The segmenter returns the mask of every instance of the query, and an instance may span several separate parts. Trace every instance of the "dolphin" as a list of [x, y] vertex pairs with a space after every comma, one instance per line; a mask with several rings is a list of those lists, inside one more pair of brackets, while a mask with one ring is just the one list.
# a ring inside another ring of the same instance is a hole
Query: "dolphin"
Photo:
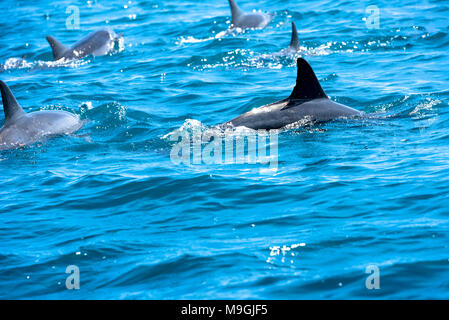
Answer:
[[288, 98], [252, 110], [232, 120], [221, 125], [221, 127], [237, 127], [241, 126], [253, 129], [280, 129], [292, 124], [302, 121], [309, 123], [330, 121], [338, 118], [347, 117], [359, 117], [363, 114], [357, 110], [330, 100], [323, 90], [314, 72], [308, 62], [302, 58], [297, 58], [297, 76], [296, 85]]
[[300, 48], [300, 45], [297, 30], [296, 26], [294, 22], [292, 22], [292, 32], [291, 39], [288, 49], [287, 47], [287, 51], [292, 52], [298, 52]]
[[68, 48], [51, 36], [47, 36], [46, 38], [52, 49], [54, 61], [64, 58], [68, 60], [76, 59], [80, 59], [88, 55], [99, 56], [108, 54], [114, 47], [116, 43], [122, 38], [122, 34], [116, 35], [114, 31], [108, 28], [106, 28], [91, 33], [82, 39], [75, 43], [72, 47]]
[[0, 150], [14, 149], [25, 145], [29, 145], [43, 140], [48, 137], [66, 134], [74, 133], [82, 127], [82, 123], [76, 115], [65, 111], [44, 111], [32, 112], [27, 114], [18, 103], [8, 86], [4, 82], [0, 80], [0, 88], [5, 116], [4, 124], [0, 131]]
[[277, 52], [267, 55], [262, 55], [263, 58], [270, 57], [291, 56], [293, 56], [297, 54], [300, 50], [300, 44], [297, 31], [296, 26], [294, 22], [292, 22], [292, 31], [290, 43], [288, 47], [281, 50], [281, 51]]
[[264, 28], [270, 21], [272, 17], [271, 15], [260, 12], [246, 13], [241, 10], [238, 6], [234, 0], [229, 0], [232, 16], [232, 20], [231, 29], [236, 28], [244, 29], [257, 28]]

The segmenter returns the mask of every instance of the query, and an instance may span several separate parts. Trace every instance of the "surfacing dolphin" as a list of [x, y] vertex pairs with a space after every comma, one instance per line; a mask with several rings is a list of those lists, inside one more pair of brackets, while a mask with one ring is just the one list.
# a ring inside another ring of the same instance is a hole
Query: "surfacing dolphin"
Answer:
[[302, 58], [297, 58], [297, 76], [296, 85], [293, 91], [289, 97], [280, 101], [254, 109], [220, 126], [225, 127], [231, 126], [236, 127], [242, 126], [253, 129], [280, 129], [288, 125], [303, 121], [309, 123], [324, 122], [333, 120], [339, 118], [358, 117], [362, 115], [359, 111], [344, 105], [335, 102], [329, 99], [323, 90], [314, 72], [309, 64]]
[[292, 31], [291, 40], [288, 48], [286, 49], [290, 52], [298, 52], [300, 48], [300, 45], [297, 30], [296, 26], [294, 22], [292, 22]]
[[106, 55], [111, 51], [122, 36], [122, 34], [116, 35], [114, 31], [108, 28], [106, 28], [91, 33], [82, 39], [75, 43], [72, 47], [68, 48], [51, 36], [47, 36], [46, 38], [52, 49], [54, 61], [64, 58], [68, 60], [83, 58], [88, 55], [99, 56]]
[[14, 149], [25, 145], [29, 145], [43, 140], [48, 137], [73, 133], [82, 128], [82, 123], [79, 118], [75, 115], [65, 111], [42, 111], [27, 113], [23, 110], [16, 100], [10, 89], [4, 82], [0, 80], [0, 88], [5, 116], [4, 124], [0, 131], [0, 150]]
[[272, 17], [270, 14], [259, 12], [246, 13], [241, 10], [238, 6], [234, 0], [229, 0], [232, 16], [232, 20], [231, 29], [236, 28], [244, 29], [257, 28], [264, 28], [270, 21]]
[[288, 47], [281, 50], [281, 51], [273, 53], [268, 55], [264, 55], [263, 57], [267, 57], [292, 56], [296, 55], [300, 50], [300, 45], [297, 31], [296, 26], [294, 22], [292, 22], [292, 31], [290, 43]]

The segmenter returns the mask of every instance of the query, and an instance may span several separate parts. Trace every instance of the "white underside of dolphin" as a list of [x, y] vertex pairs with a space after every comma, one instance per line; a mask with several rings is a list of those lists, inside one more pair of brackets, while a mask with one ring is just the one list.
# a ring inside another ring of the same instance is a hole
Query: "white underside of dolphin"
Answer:
[[269, 23], [272, 18], [271, 14], [260, 12], [256, 12], [246, 13], [241, 10], [238, 6], [234, 0], [229, 0], [232, 16], [232, 20], [231, 29], [238, 28], [244, 30], [244, 29], [263, 28]]
[[82, 121], [74, 114], [64, 111], [55, 110], [32, 112], [27, 114], [18, 103], [7, 85], [2, 81], [0, 81], [0, 88], [5, 116], [4, 124], [0, 131], [0, 150], [14, 149], [22, 146], [29, 145], [42, 141], [50, 137], [55, 136], [74, 133], [82, 127]]

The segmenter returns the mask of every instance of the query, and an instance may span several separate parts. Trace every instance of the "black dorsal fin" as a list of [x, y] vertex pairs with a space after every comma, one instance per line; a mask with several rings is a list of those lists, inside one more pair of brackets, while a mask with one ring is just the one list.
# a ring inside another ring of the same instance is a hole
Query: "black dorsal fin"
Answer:
[[232, 18], [232, 24], [235, 26], [237, 23], [238, 18], [242, 15], [243, 12], [242, 11], [238, 6], [234, 0], [229, 0], [230, 8], [231, 8]]
[[50, 36], [47, 36], [46, 38], [50, 45], [52, 49], [53, 55], [55, 61], [58, 60], [63, 57], [64, 53], [69, 49], [66, 47], [57, 40], [54, 38]]
[[296, 85], [289, 99], [293, 99], [310, 100], [320, 98], [328, 98], [321, 86], [313, 70], [306, 60], [302, 58], [297, 58], [297, 76]]
[[300, 48], [299, 40], [296, 26], [294, 22], [292, 22], [292, 32], [291, 41], [289, 47], [290, 50], [298, 51]]
[[0, 88], [2, 99], [3, 107], [5, 115], [5, 123], [6, 125], [10, 123], [16, 119], [16, 118], [21, 116], [25, 114], [24, 110], [20, 106], [9, 88], [4, 82], [0, 80]]

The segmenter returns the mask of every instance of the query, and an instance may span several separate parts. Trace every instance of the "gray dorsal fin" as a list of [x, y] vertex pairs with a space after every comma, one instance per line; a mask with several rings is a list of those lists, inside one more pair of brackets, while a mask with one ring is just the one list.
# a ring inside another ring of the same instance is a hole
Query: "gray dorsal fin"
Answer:
[[64, 53], [69, 49], [66, 47], [57, 40], [54, 38], [50, 36], [47, 36], [46, 38], [50, 45], [52, 49], [53, 55], [55, 61], [58, 60], [63, 57]]
[[298, 51], [300, 47], [298, 35], [296, 26], [294, 22], [292, 22], [292, 33], [290, 45], [289, 44], [289, 49], [296, 51]]
[[297, 58], [297, 76], [296, 85], [292, 93], [289, 98], [293, 100], [299, 99], [304, 100], [310, 100], [320, 98], [328, 98], [321, 86], [313, 70], [306, 60], [302, 58]]
[[238, 24], [237, 23], [238, 18], [242, 15], [243, 12], [242, 11], [238, 6], [234, 0], [229, 0], [230, 8], [231, 8], [232, 18], [232, 24], [234, 25]]
[[3, 107], [5, 115], [5, 123], [6, 125], [10, 123], [16, 119], [16, 118], [21, 116], [25, 114], [25, 112], [18, 103], [8, 86], [2, 81], [0, 79], [0, 88], [2, 99]]

